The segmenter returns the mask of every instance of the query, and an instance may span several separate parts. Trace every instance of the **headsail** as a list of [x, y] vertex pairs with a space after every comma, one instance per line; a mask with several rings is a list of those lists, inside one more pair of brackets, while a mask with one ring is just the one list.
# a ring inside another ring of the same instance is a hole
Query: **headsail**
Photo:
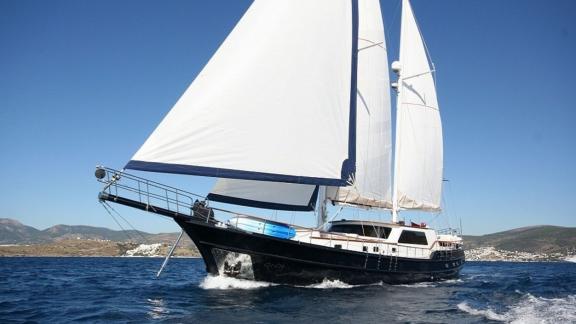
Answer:
[[327, 193], [328, 198], [334, 202], [350, 204], [366, 207], [387, 208], [392, 208], [391, 185], [391, 109], [387, 52], [380, 5], [378, 0], [365, 0], [359, 2], [358, 73], [357, 116], [357, 133], [356, 142], [357, 156], [356, 173], [351, 186], [345, 187], [329, 187]]
[[307, 184], [344, 185], [355, 169], [356, 60], [358, 0], [306, 0], [274, 1], [256, 0], [194, 81], [125, 168], [149, 171]]
[[403, 0], [403, 8], [401, 25], [400, 58], [401, 69], [399, 79], [399, 96], [397, 102], [397, 117], [395, 167], [395, 210], [400, 208], [430, 211], [440, 211], [443, 169], [443, 155], [442, 128], [432, 68], [429, 63], [426, 49], [408, 0]]

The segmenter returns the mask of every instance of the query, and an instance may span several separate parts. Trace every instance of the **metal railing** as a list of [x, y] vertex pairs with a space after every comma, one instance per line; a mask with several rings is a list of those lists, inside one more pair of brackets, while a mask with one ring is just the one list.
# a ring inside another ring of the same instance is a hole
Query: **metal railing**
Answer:
[[442, 234], [447, 235], [453, 235], [460, 236], [462, 235], [461, 230], [462, 229], [448, 228], [444, 228], [446, 229], [442, 229], [436, 230], [436, 233], [442, 235]]
[[196, 200], [205, 200], [202, 196], [153, 181], [107, 167], [98, 166], [95, 174], [98, 181], [104, 184], [101, 194], [106, 194], [132, 200], [144, 204], [152, 209], [158, 207], [178, 214], [191, 215], [191, 210]]

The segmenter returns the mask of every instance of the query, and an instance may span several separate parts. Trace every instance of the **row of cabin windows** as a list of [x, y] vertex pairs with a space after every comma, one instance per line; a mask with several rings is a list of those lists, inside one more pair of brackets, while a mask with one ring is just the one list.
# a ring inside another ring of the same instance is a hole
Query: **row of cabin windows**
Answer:
[[[363, 252], [367, 252], [368, 250], [368, 246], [363, 246], [362, 248]], [[379, 247], [375, 246], [373, 248], [373, 252], [379, 252]]]
[[391, 231], [391, 228], [378, 226], [366, 225], [339, 224], [330, 226], [329, 232], [347, 233], [354, 234], [371, 237], [382, 238], [387, 239]]
[[[343, 248], [341, 244], [336, 244], [335, 243], [334, 248], [339, 249]], [[364, 252], [368, 252], [368, 246], [362, 246], [362, 251]], [[375, 246], [373, 248], [373, 252], [378, 253], [379, 251], [379, 247]], [[392, 252], [396, 252], [396, 248], [392, 248]], [[418, 242], [417, 244], [419, 244]]]
[[[382, 238], [387, 239], [391, 231], [391, 228], [387, 227], [367, 225], [343, 224], [338, 224], [330, 226], [329, 232], [348, 233], [364, 236]], [[420, 245], [428, 245], [425, 233], [417, 231], [403, 230], [397, 243], [415, 244]]]
[[[343, 248], [341, 244], [336, 244], [335, 243], [334, 248], [339, 249]], [[368, 246], [362, 246], [363, 252], [367, 252], [368, 250]], [[379, 247], [375, 246], [373, 248], [373, 252], [379, 252]], [[395, 250], [397, 249], [393, 248], [393, 252], [395, 252]]]

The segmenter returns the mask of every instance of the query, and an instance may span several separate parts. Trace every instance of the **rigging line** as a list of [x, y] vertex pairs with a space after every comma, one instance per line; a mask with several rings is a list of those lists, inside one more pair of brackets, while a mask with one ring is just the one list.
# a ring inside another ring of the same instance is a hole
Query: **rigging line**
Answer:
[[365, 41], [367, 41], [371, 43], [372, 44], [358, 49], [358, 52], [374, 47], [379, 47], [385, 50], [387, 49], [381, 45], [384, 43], [382, 42], [375, 43], [366, 39], [362, 39]]
[[129, 222], [128, 222], [126, 218], [125, 218], [109, 204], [106, 202], [102, 202], [105, 204], [118, 216], [139, 235], [143, 240], [146, 244], [150, 244], [150, 243], [146, 237]]
[[133, 241], [133, 239], [132, 238], [124, 228], [118, 221], [115, 217], [106, 206], [102, 201], [101, 204], [104, 208], [106, 211], [112, 218], [121, 229], [124, 234], [128, 237], [129, 241]]
[[357, 39], [364, 41], [371, 43], [370, 44], [379, 46], [383, 44], [383, 42], [382, 41], [378, 42], [370, 40], [370, 39], [360, 37]]
[[449, 219], [450, 215], [449, 216], [449, 212], [447, 209], [446, 200], [445, 196], [446, 196], [444, 188], [444, 181], [442, 184], [442, 189], [441, 189], [443, 194], [441, 194], [441, 201], [442, 211], [437, 213], [436, 214], [436, 215], [432, 220], [431, 222], [437, 219], [440, 214], [442, 214], [446, 216], [446, 219]]
[[[395, 22], [398, 17], [399, 10], [401, 5], [401, 1], [398, 1], [398, 2], [394, 11], [393, 16], [391, 22], [389, 26], [392, 26]], [[385, 42], [386, 40], [386, 49], [389, 48], [388, 43], [389, 42], [390, 42], [391, 28], [386, 28], [385, 26], [386, 37]]]
[[[326, 219], [326, 221], [315, 229], [319, 229], [323, 227], [328, 223], [333, 220], [336, 216], [340, 214], [340, 213], [344, 207], [344, 205], [340, 205], [340, 207], [338, 211], [332, 216]], [[350, 190], [346, 190], [346, 196], [344, 197], [344, 201], [345, 203], [347, 199], [350, 194]], [[325, 199], [330, 200], [333, 205], [335, 201], [338, 202], [329, 198], [328, 198]], [[338, 195], [341, 187], [336, 190], [336, 194], [334, 195]]]
[[442, 197], [444, 201], [444, 210], [447, 210], [447, 214], [448, 213], [446, 218], [448, 223], [448, 227], [451, 227], [451, 217], [450, 217], [452, 214], [448, 208], [448, 198], [452, 196], [451, 183], [448, 181], [444, 182], [443, 180], [443, 185], [446, 184], [443, 191], [444, 193]]
[[321, 228], [326, 224], [330, 222], [339, 215], [342, 210], [343, 210], [344, 206], [345, 205], [340, 205], [340, 206], [336, 213], [330, 217], [328, 218], [327, 218], [326, 222], [325, 222], [320, 226], [315, 229], [317, 229]]
[[414, 78], [425, 75], [430, 74], [434, 74], [435, 71], [433, 67], [431, 70], [424, 72], [419, 73], [406, 77], [402, 77], [402, 81], [403, 81]]
[[427, 45], [425, 40], [421, 32], [421, 30], [418, 21], [415, 16], [413, 8], [411, 8], [413, 14], [413, 18], [415, 23], [422, 42], [423, 43], [427, 58], [429, 62], [429, 63], [432, 67], [431, 71], [432, 73], [434, 85], [436, 86], [436, 82], [435, 73], [436, 72], [434, 64]]
[[438, 219], [441, 214], [442, 213], [436, 213], [433, 218], [429, 221], [429, 225], [432, 226], [433, 223]]

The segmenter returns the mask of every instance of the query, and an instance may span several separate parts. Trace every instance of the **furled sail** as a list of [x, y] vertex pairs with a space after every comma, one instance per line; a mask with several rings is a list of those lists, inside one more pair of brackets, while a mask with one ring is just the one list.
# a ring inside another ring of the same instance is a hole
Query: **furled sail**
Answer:
[[397, 208], [436, 211], [440, 211], [443, 170], [443, 155], [442, 128], [432, 70], [429, 63], [426, 49], [408, 0], [403, 0], [403, 8], [401, 25], [400, 58], [401, 69], [399, 79], [399, 94], [398, 101], [395, 166], [395, 197]]
[[238, 205], [269, 209], [299, 211], [311, 211], [315, 209], [318, 193], [318, 186], [291, 183], [287, 183], [264, 181], [229, 179], [219, 178], [207, 198], [210, 200]]
[[253, 180], [262, 180], [305, 184], [344, 185], [353, 174], [355, 166], [356, 68], [358, 17], [358, 0], [301, 0], [279, 1], [256, 0], [187, 90], [125, 167], [130, 169]]
[[328, 187], [327, 196], [332, 202], [350, 204], [364, 207], [392, 208], [391, 185], [391, 108], [386, 44], [379, 0], [365, 0], [359, 2], [358, 73], [357, 114], [357, 134], [356, 141], [357, 157], [356, 172], [352, 185], [345, 187]]

